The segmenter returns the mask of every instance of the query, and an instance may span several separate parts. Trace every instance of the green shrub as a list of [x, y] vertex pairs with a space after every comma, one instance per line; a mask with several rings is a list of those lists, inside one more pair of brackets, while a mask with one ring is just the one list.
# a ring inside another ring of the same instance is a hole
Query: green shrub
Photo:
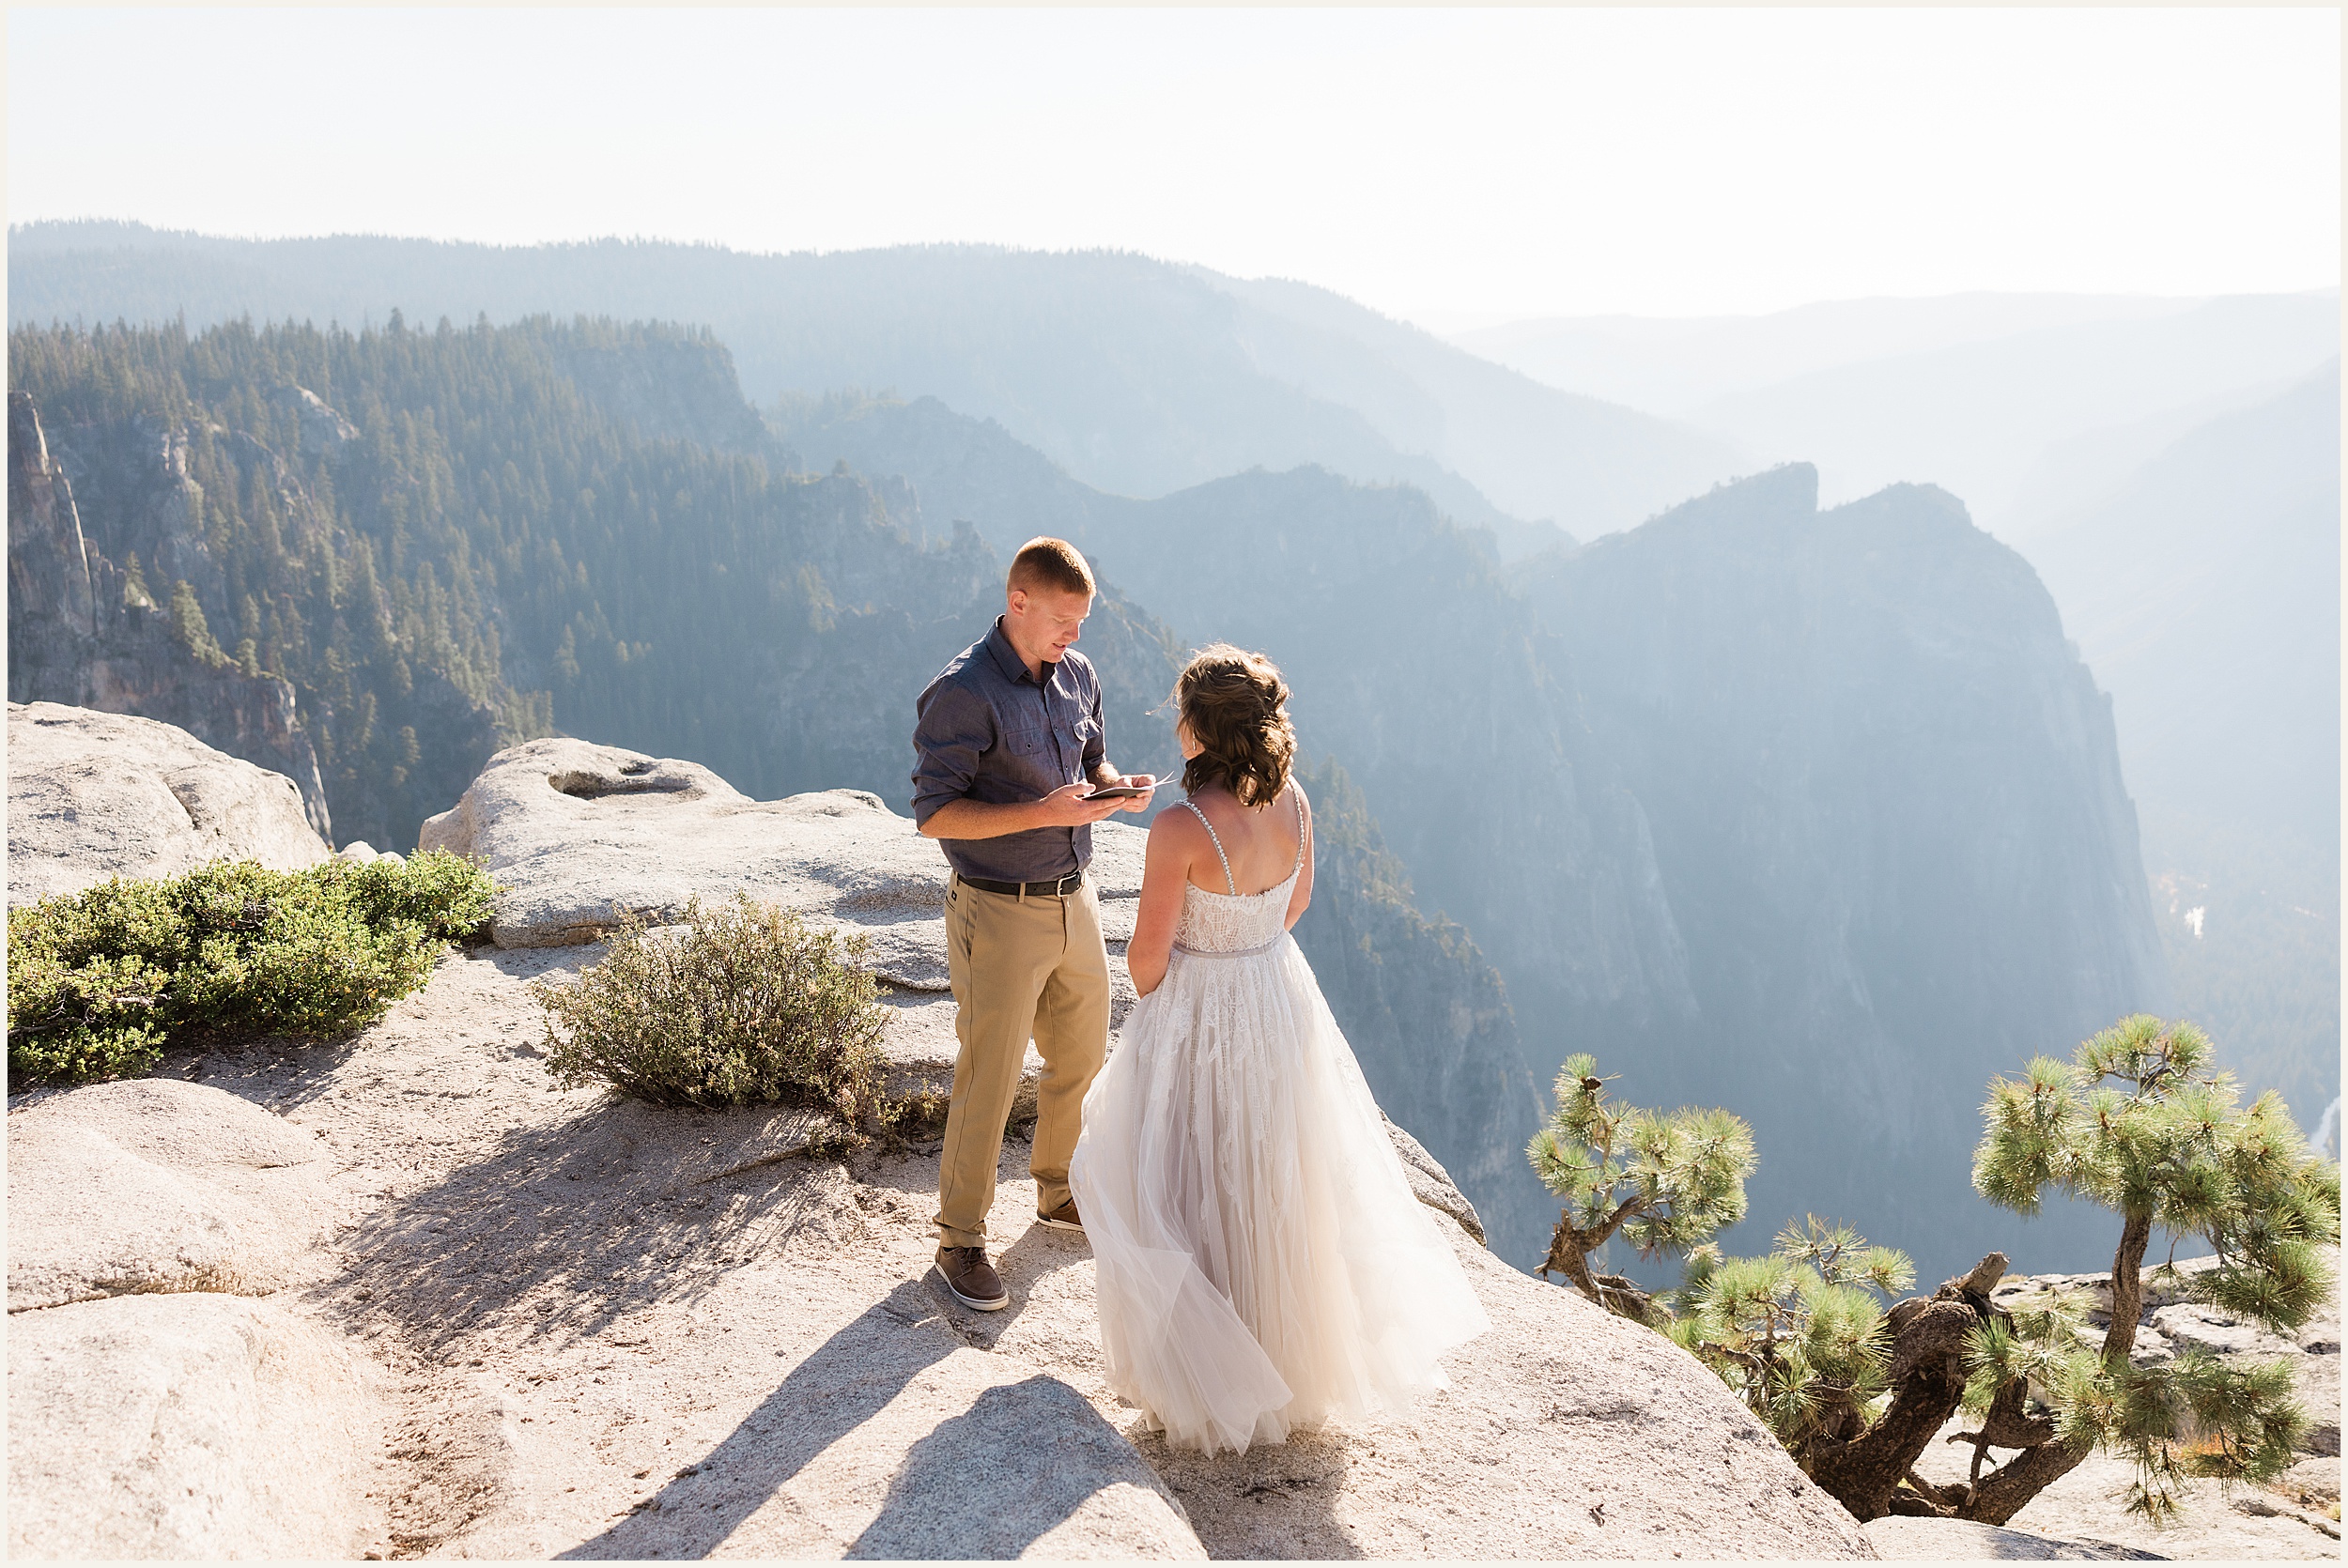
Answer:
[[775, 1102], [823, 1107], [850, 1130], [894, 1120], [883, 1096], [880, 1037], [885, 1016], [873, 979], [842, 961], [861, 952], [863, 940], [807, 927], [797, 916], [738, 893], [731, 904], [713, 913], [693, 899], [681, 930], [652, 930], [640, 917], [623, 917], [607, 957], [570, 986], [536, 982], [533, 988], [546, 1014], [549, 1072], [565, 1088], [602, 1081], [631, 1097], [664, 1105], [710, 1107]]
[[425, 982], [446, 940], [473, 934], [488, 921], [491, 884], [481, 869], [446, 852], [430, 852], [398, 864], [332, 861], [297, 872], [271, 871], [253, 862], [219, 862], [166, 881], [114, 881], [10, 912], [8, 918], [8, 1076], [10, 1090], [133, 1075], [151, 1070], [171, 1040], [234, 1030], [326, 1037], [363, 1024]]

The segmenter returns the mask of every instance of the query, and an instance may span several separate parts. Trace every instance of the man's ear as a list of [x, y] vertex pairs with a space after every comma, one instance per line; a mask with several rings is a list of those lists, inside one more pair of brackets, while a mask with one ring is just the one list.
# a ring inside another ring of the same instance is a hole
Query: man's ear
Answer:
[[1027, 612], [1029, 601], [1029, 593], [1025, 589], [1012, 588], [1007, 590], [1006, 602], [1007, 608], [1012, 615], [1023, 616]]

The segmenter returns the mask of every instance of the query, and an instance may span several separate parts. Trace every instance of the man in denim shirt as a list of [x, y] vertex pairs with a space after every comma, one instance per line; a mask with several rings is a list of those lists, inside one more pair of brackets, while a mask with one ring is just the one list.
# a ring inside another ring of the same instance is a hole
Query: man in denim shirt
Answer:
[[[1085, 1094], [1105, 1057], [1111, 991], [1095, 891], [1083, 874], [1090, 854], [1090, 826], [1117, 809], [1146, 810], [1151, 776], [1121, 776], [1107, 765], [1099, 678], [1074, 647], [1096, 590], [1088, 564], [1065, 541], [1040, 537], [1020, 548], [1008, 574], [1005, 611], [987, 635], [947, 664], [918, 700], [913, 815], [922, 836], [938, 839], [954, 872], [945, 903], [950, 969], [960, 1044], [940, 1163], [939, 1269], [954, 1297], [974, 1310], [1000, 1310], [1010, 1298], [985, 1254], [985, 1220], [993, 1203], [1000, 1145], [1031, 1036], [1044, 1063], [1030, 1171], [1038, 1185], [1039, 1222], [1062, 1229], [1083, 1228], [1066, 1181]], [[1095, 789], [1138, 786], [1140, 794], [1088, 799]]]

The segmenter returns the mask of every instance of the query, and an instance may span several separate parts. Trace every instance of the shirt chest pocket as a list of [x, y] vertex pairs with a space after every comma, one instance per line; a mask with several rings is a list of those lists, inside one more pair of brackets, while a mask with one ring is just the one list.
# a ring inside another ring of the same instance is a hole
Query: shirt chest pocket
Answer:
[[1005, 751], [1016, 757], [1031, 759], [1051, 757], [1058, 750], [1056, 739], [1049, 725], [1039, 718], [1023, 728], [1004, 728], [1000, 732], [1001, 744]]

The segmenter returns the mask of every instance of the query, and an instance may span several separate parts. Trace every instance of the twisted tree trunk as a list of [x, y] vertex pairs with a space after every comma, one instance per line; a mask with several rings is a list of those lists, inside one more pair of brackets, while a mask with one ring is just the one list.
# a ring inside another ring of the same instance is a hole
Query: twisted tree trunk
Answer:
[[[2037, 1495], [2083, 1461], [2090, 1449], [2073, 1450], [2054, 1439], [2050, 1425], [2046, 1437], [2020, 1452], [1992, 1474], [1975, 1483], [1956, 1509], [1954, 1516], [1995, 1526], [2004, 1525]], [[2101, 1354], [2106, 1367], [2124, 1372], [2133, 1348], [2142, 1304], [2141, 1265], [2152, 1237], [2153, 1222], [2150, 1213], [2128, 1212], [2124, 1217], [2123, 1235], [2113, 1259], [2109, 1316]]]
[[[1985, 1308], [1988, 1291], [2005, 1270], [2005, 1256], [1992, 1253], [1966, 1276], [1944, 1283], [1931, 1298], [1912, 1298], [1896, 1305], [1888, 1317], [1894, 1337], [1888, 1378], [1894, 1391], [1890, 1407], [1874, 1425], [1850, 1442], [1821, 1444], [1805, 1456], [1814, 1480], [1862, 1523], [1894, 1511], [1894, 1493], [1940, 1428], [1958, 1407], [1966, 1378], [1962, 1363], [1963, 1343]], [[1947, 1509], [1938, 1494], [1917, 1492], [1915, 1500], [1930, 1505], [1916, 1511], [1939, 1514]]]
[[2123, 1363], [2132, 1350], [2142, 1306], [2141, 1265], [2151, 1238], [2154, 1222], [2149, 1212], [2126, 1214], [2123, 1236], [2115, 1255], [2112, 1275], [2110, 1318], [2102, 1353], [2108, 1365], [2117, 1357]]
[[1603, 1224], [1587, 1231], [1576, 1230], [1562, 1214], [1553, 1231], [1549, 1254], [1537, 1272], [1543, 1275], [1559, 1272], [1587, 1299], [1622, 1316], [1655, 1328], [1652, 1299], [1623, 1275], [1593, 1276], [1588, 1268], [1585, 1255], [1606, 1242], [1627, 1216], [1636, 1211], [1638, 1199], [1627, 1200]]

